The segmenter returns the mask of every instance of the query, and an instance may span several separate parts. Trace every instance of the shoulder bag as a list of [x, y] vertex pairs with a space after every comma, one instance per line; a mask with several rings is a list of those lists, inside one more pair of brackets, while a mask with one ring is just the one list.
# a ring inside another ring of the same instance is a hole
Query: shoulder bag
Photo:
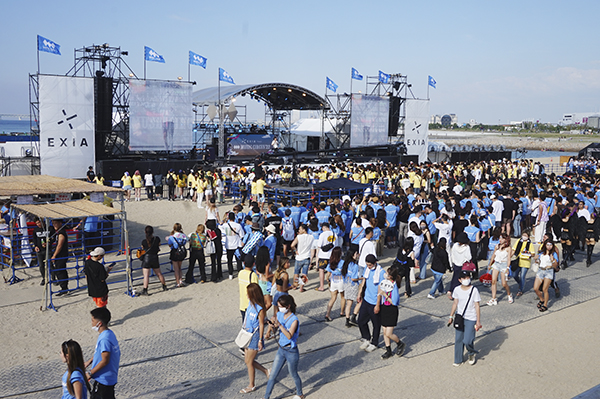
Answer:
[[463, 316], [466, 311], [467, 308], [471, 298], [474, 287], [472, 287], [466, 304], [462, 314], [460, 314], [456, 312], [453, 325], [454, 325], [454, 328], [460, 331], [464, 331], [464, 318]]
[[235, 340], [236, 345], [240, 348], [247, 348], [255, 332], [257, 331], [258, 327], [251, 332], [247, 331], [245, 328], [246, 323], [247, 319], [247, 312], [244, 318], [244, 320], [243, 325], [238, 334]]
[[207, 240], [204, 250], [205, 255], [211, 255], [216, 253], [215, 245], [213, 241], [207, 233]]

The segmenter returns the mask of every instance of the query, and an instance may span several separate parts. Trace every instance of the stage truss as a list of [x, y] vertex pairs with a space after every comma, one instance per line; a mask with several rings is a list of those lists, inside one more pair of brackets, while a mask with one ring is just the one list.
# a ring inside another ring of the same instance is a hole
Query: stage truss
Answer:
[[[328, 107], [323, 110], [322, 119], [322, 138], [320, 141], [320, 149], [325, 149], [326, 140], [329, 139], [335, 148], [348, 148], [350, 145], [350, 138], [351, 128], [350, 124], [352, 109], [352, 94], [363, 94], [360, 92], [350, 94], [346, 93], [335, 94], [326, 96]], [[391, 113], [395, 113], [398, 117], [398, 134], [394, 136], [388, 136], [388, 144], [395, 144], [403, 141], [403, 137], [399, 132], [403, 130], [405, 115], [405, 105], [408, 93], [411, 86], [408, 82], [406, 75], [398, 74], [391, 74], [388, 83], [382, 83], [377, 76], [366, 76], [366, 95], [373, 96], [389, 96], [398, 99], [398, 106], [390, 110]], [[327, 133], [326, 132], [331, 126], [331, 132]]]

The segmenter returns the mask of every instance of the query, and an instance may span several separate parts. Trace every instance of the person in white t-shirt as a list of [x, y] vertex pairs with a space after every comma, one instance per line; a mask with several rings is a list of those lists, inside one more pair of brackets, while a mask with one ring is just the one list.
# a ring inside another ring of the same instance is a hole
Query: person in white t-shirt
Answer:
[[373, 234], [373, 228], [369, 227], [365, 229], [365, 237], [359, 241], [359, 258], [358, 262], [359, 270], [359, 275], [363, 276], [362, 275], [366, 266], [366, 257], [370, 254], [376, 256], [376, 251], [375, 244], [372, 240]]
[[482, 328], [480, 321], [480, 306], [481, 298], [478, 289], [471, 285], [471, 272], [466, 271], [462, 271], [459, 280], [461, 284], [454, 289], [452, 293], [452, 297], [454, 301], [452, 306], [449, 324], [454, 323], [455, 314], [461, 315], [464, 320], [464, 327], [462, 329], [455, 329], [455, 337], [454, 366], [460, 366], [464, 361], [464, 350], [466, 346], [468, 357], [468, 363], [471, 365], [475, 364], [475, 356], [478, 352], [475, 350], [474, 343], [476, 332]]
[[310, 262], [310, 257], [314, 239], [313, 235], [307, 234], [307, 225], [301, 224], [298, 229], [298, 233], [290, 246], [296, 251], [294, 277], [294, 286], [300, 286], [300, 292], [304, 292], [304, 280], [307, 275]]
[[492, 214], [494, 215], [495, 219], [495, 227], [501, 227], [502, 223], [502, 214], [504, 210], [504, 206], [503, 202], [497, 199], [496, 195], [492, 194], [489, 199], [492, 199]]
[[148, 200], [153, 200], [154, 198], [154, 183], [153, 176], [150, 169], [149, 168], [147, 174], [144, 175], [145, 187], [147, 195]]

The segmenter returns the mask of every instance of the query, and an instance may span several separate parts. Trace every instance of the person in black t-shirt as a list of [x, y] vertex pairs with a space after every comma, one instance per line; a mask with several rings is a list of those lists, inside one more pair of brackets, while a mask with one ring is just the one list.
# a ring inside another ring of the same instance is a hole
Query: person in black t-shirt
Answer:
[[276, 205], [271, 205], [268, 216], [265, 220], [265, 228], [269, 225], [274, 225], [276, 230], [275, 235], [277, 242], [275, 252], [275, 260], [278, 262], [279, 257], [281, 253], [282, 247], [281, 227], [282, 223], [282, 218], [278, 214], [278, 209]]
[[96, 176], [93, 169], [93, 166], [89, 166], [88, 170], [86, 176], [87, 174], [87, 181], [91, 183], [93, 183]]
[[36, 217], [35, 222], [36, 225], [33, 230], [33, 244], [34, 250], [36, 254], [39, 270], [42, 277], [41, 286], [45, 285], [46, 281], [46, 249], [48, 241], [48, 237], [53, 236], [55, 232], [51, 225], [49, 231], [46, 231], [43, 227], [41, 219]]
[[68, 273], [66, 267], [67, 267], [68, 253], [68, 237], [66, 231], [66, 227], [63, 221], [58, 219], [56, 219], [51, 221], [56, 233], [53, 238], [53, 242], [55, 243], [54, 250], [51, 258], [54, 276], [58, 280], [61, 290], [56, 296], [60, 296], [68, 294]]
[[516, 212], [516, 208], [515, 203], [511, 197], [511, 192], [506, 192], [502, 200], [504, 207], [502, 214], [502, 231], [510, 236], [511, 236], [511, 229], [512, 225]]
[[111, 271], [114, 264], [107, 267], [100, 263], [105, 254], [105, 250], [101, 247], [96, 247], [90, 254], [90, 259], [86, 260], [84, 270], [87, 279], [88, 289], [88, 295], [92, 297], [97, 307], [106, 307], [107, 303], [109, 290], [106, 282], [109, 272]]

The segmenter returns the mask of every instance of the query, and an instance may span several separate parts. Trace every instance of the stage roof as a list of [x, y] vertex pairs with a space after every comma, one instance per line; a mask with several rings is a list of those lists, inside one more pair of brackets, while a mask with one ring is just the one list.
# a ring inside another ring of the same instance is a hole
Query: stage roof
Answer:
[[[222, 85], [220, 89], [220, 97], [222, 101], [227, 100], [233, 97], [246, 96], [263, 101], [271, 106], [274, 110], [320, 110], [325, 106], [327, 109], [327, 104], [324, 98], [309, 90], [299, 86], [283, 83], [266, 83], [255, 85]], [[193, 103], [199, 105], [204, 105], [217, 104], [219, 101], [219, 91], [218, 87], [212, 87], [199, 90], [193, 93]]]
[[57, 219], [70, 218], [78, 218], [92, 216], [99, 216], [112, 215], [120, 213], [122, 212], [99, 203], [94, 203], [87, 200], [78, 200], [69, 202], [29, 205], [14, 205], [15, 208], [37, 216], [41, 218]]

